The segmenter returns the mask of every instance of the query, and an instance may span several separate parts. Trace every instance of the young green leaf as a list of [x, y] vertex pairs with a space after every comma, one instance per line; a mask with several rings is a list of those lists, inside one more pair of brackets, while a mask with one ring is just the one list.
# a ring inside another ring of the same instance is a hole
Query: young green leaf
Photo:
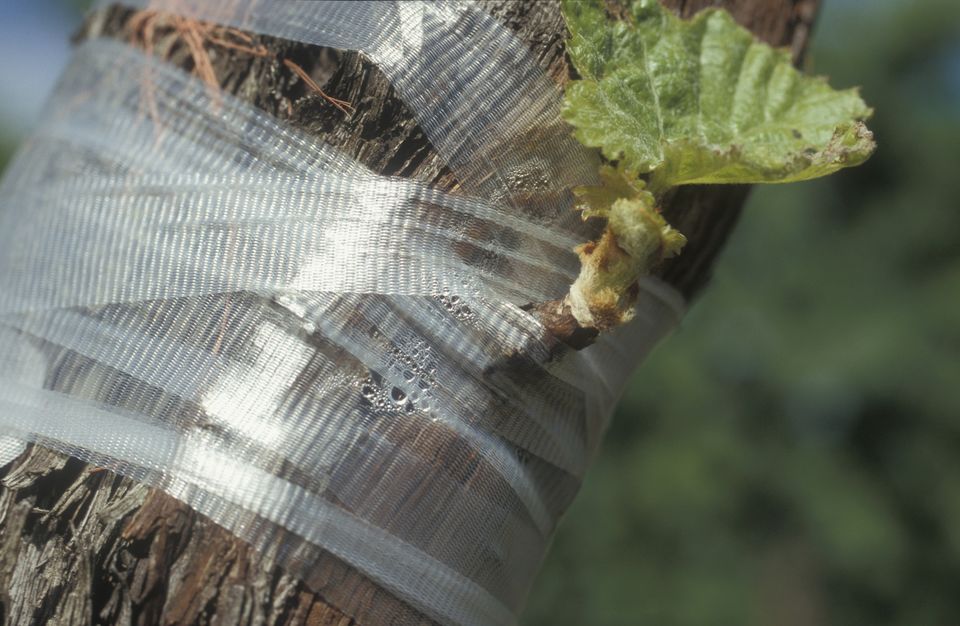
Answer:
[[706, 10], [685, 22], [653, 0], [626, 0], [623, 19], [608, 15], [601, 0], [563, 0], [563, 10], [571, 36], [567, 50], [582, 79], [568, 84], [562, 115], [575, 127], [575, 135], [584, 145], [600, 148], [606, 158], [618, 161], [623, 170], [637, 174], [650, 174], [651, 186], [656, 192], [679, 184], [788, 182], [814, 178], [864, 161], [876, 147], [863, 122], [872, 113], [855, 90], [833, 91], [823, 78], [802, 76], [792, 65], [789, 54], [757, 41], [750, 32], [736, 24], [724, 10]]

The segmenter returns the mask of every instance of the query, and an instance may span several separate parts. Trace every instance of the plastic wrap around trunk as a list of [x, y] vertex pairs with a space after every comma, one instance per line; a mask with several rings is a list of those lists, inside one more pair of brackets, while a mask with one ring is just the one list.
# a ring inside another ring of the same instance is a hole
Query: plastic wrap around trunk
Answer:
[[[14, 158], [0, 188], [0, 452], [10, 459], [29, 440], [157, 486], [261, 549], [316, 589], [324, 585], [316, 563], [332, 555], [389, 591], [409, 608], [374, 611], [375, 623], [401, 623], [421, 615], [446, 624], [505, 624], [514, 621], [556, 524], [580, 485], [628, 373], [679, 319], [683, 301], [673, 290], [652, 278], [643, 282], [636, 320], [581, 351], [564, 350], [520, 305], [561, 298], [578, 273], [571, 187], [595, 181], [597, 158], [574, 141], [558, 116], [560, 95], [509, 30], [469, 3], [365, 2], [230, 2], [170, 0], [149, 7], [308, 43], [363, 51], [384, 71], [462, 185], [451, 194], [415, 181], [378, 175], [337, 150], [143, 52], [110, 39], [84, 42], [61, 80], [34, 135]], [[351, 597], [325, 586], [324, 597], [349, 612]], [[512, 200], [523, 193], [524, 211]]]

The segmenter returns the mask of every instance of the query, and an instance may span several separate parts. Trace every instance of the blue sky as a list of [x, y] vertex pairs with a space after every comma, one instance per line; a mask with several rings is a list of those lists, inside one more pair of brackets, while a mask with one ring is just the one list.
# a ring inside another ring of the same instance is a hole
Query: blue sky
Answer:
[[39, 110], [70, 55], [69, 36], [80, 23], [81, 16], [71, 11], [57, 0], [0, 0], [0, 101], [0, 134], [22, 136], [35, 121]]

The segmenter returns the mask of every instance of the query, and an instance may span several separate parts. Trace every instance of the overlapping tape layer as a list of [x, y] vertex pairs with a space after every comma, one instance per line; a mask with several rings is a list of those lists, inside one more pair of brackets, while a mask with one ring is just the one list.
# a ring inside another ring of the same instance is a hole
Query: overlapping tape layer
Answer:
[[[449, 624], [509, 624], [520, 606], [559, 516], [576, 491], [628, 372], [676, 322], [683, 304], [672, 290], [652, 279], [644, 284], [636, 321], [579, 352], [560, 350], [541, 325], [517, 305], [560, 298], [577, 274], [570, 187], [594, 180], [596, 159], [572, 140], [557, 116], [559, 95], [508, 29], [471, 5], [406, 2], [258, 2], [237, 10], [230, 2], [168, 1], [151, 6], [289, 39], [364, 51], [385, 71], [462, 183], [461, 194], [445, 193], [414, 181], [378, 176], [338, 151], [225, 94], [212, 95], [198, 80], [117, 41], [95, 40], [82, 45], [54, 95], [38, 130], [13, 161], [0, 188], [0, 424], [7, 435], [0, 448], [12, 455], [17, 441], [35, 441], [163, 488], [266, 552], [364, 623], [402, 623], [423, 617]], [[402, 603], [364, 602], [323, 579], [332, 563], [355, 570], [396, 596]]]

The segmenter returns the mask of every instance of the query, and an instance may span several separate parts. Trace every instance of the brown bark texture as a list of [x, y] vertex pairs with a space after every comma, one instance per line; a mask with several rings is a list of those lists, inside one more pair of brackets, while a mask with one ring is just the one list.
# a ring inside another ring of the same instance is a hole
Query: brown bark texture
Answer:
[[[257, 551], [177, 500], [137, 482], [40, 447], [30, 446], [19, 458], [0, 470], [0, 613], [3, 623], [20, 626], [47, 624], [217, 624], [221, 625], [382, 624], [384, 615], [402, 616], [396, 623], [431, 623], [376, 584], [329, 554], [312, 571], [309, 584], [282, 571], [268, 552]], [[382, 73], [361, 54], [256, 37], [272, 53], [267, 57], [256, 57], [239, 50], [210, 49], [214, 69], [222, 88], [317, 136], [383, 174], [417, 178], [448, 190], [458, 183]], [[743, 187], [691, 187], [675, 193], [664, 208], [669, 220], [690, 238], [683, 255], [662, 268], [663, 277], [690, 298], [707, 282], [715, 259], [735, 223], [749, 189]], [[665, 0], [665, 4], [687, 17], [704, 7], [721, 5], [764, 41], [791, 49], [798, 60], [805, 48], [819, 0]], [[528, 45], [542, 68], [559, 84], [573, 75], [564, 51], [565, 29], [557, 0], [530, 1], [482, 0], [481, 4]], [[103, 35], [130, 38], [131, 11], [115, 9], [89, 18], [80, 37]], [[277, 61], [286, 58], [306, 70], [328, 94], [351, 103], [356, 111], [348, 116], [306, 86], [289, 65]], [[171, 61], [193, 70], [188, 51], [174, 46]], [[447, 434], [448, 454], [470, 454]], [[157, 32], [158, 48], [174, 33]]]

